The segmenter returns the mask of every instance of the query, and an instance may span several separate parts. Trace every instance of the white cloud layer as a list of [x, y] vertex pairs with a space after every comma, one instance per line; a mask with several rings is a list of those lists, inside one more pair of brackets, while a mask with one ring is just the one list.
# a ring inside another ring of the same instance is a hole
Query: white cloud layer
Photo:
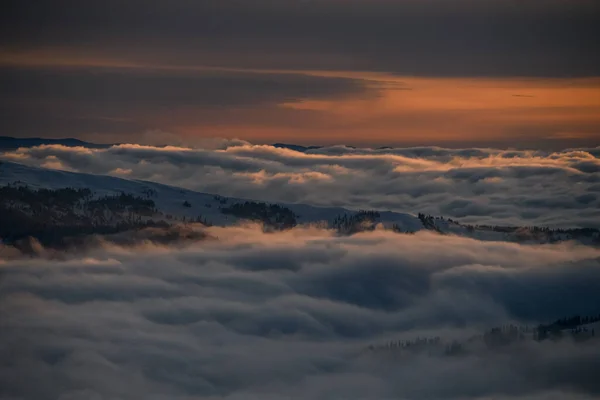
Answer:
[[600, 148], [569, 150], [553, 153], [537, 151], [507, 151], [488, 149], [403, 148], [395, 149], [355, 149], [339, 146], [311, 150], [307, 154], [268, 146], [259, 146], [240, 141], [215, 141], [209, 149], [174, 147], [163, 148], [137, 145], [122, 145], [104, 149], [71, 148], [54, 145], [20, 149], [2, 154], [0, 158], [37, 166], [155, 181], [205, 192], [244, 198], [328, 206], [340, 206], [416, 213], [421, 212], [460, 219], [465, 222], [513, 225], [534, 225], [572, 227], [597, 227], [600, 221]]
[[160, 247], [145, 243], [125, 248], [107, 244], [84, 254], [48, 258], [0, 259], [0, 398], [7, 399], [374, 399], [600, 399], [597, 371], [600, 367], [600, 349], [596, 344], [530, 342], [504, 352], [481, 352], [461, 357], [417, 356], [404, 359], [363, 352], [366, 345], [402, 338], [412, 339], [420, 335], [465, 338], [495, 324], [517, 321], [530, 324], [571, 314], [599, 314], [600, 249], [569, 244], [537, 246], [478, 241], [423, 232], [413, 235], [396, 235], [382, 230], [343, 238], [319, 229], [296, 229], [274, 235], [247, 227], [211, 228], [207, 232], [220, 240], [200, 241], [184, 247]]

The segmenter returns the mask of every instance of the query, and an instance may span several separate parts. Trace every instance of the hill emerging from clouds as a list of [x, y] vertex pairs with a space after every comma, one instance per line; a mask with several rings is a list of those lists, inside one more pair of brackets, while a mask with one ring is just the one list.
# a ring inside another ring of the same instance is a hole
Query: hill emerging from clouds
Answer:
[[156, 182], [203, 193], [217, 194], [227, 197], [252, 199], [271, 203], [306, 204], [322, 207], [340, 207], [349, 209], [386, 210], [398, 213], [440, 215], [472, 225], [543, 226], [554, 228], [597, 228], [600, 224], [600, 148], [566, 150], [557, 152], [486, 149], [451, 149], [435, 147], [391, 148], [372, 149], [337, 146], [308, 149], [301, 151], [265, 145], [255, 145], [238, 140], [209, 142], [206, 147], [146, 146], [131, 144], [114, 145], [106, 148], [75, 147], [53, 144], [0, 151], [0, 160], [15, 162], [26, 165], [76, 172]]
[[166, 228], [177, 224], [198, 223], [207, 226], [230, 226], [245, 222], [261, 223], [267, 229], [279, 230], [312, 225], [334, 230], [341, 234], [350, 234], [384, 228], [403, 235], [425, 231], [469, 237], [481, 240], [507, 241], [525, 243], [550, 243], [572, 240], [587, 244], [600, 244], [600, 231], [595, 229], [550, 229], [543, 227], [513, 227], [464, 224], [445, 217], [374, 210], [354, 210], [338, 207], [316, 207], [304, 204], [272, 203], [198, 192], [148, 181], [131, 180], [108, 176], [78, 173], [26, 166], [10, 162], [1, 162], [0, 167], [0, 205], [3, 211], [1, 236], [6, 243], [32, 236], [47, 244], [61, 243], [62, 237], [112, 233], [154, 227]]
[[556, 153], [443, 148], [365, 149], [336, 146], [301, 151], [232, 141], [210, 148], [115, 145], [104, 148], [51, 144], [0, 151], [0, 397], [28, 399], [250, 399], [376, 399], [521, 400], [596, 399], [600, 393], [596, 372], [600, 366], [598, 347], [600, 256], [598, 221], [598, 149], [570, 150]]

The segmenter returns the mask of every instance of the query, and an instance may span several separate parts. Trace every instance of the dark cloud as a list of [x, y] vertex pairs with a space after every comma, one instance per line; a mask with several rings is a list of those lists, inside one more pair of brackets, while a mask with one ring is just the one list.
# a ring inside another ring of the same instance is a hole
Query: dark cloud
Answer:
[[62, 258], [1, 259], [0, 302], [0, 398], [37, 399], [83, 399], [106, 398], [139, 399], [259, 399], [396, 398], [445, 399], [591, 399], [600, 396], [600, 389], [594, 372], [600, 366], [598, 348], [594, 343], [528, 341], [498, 352], [479, 350], [463, 357], [419, 356], [394, 357], [384, 353], [364, 353], [364, 347], [393, 339], [440, 335], [446, 339], [467, 340], [483, 328], [509, 322], [531, 324], [577, 313], [599, 313], [600, 298], [594, 286], [600, 272], [599, 249], [566, 245], [528, 246], [429, 234], [401, 235], [378, 231], [341, 238], [323, 230], [299, 229], [273, 236], [251, 228], [209, 228], [207, 233], [220, 241], [201, 241], [173, 248], [145, 243], [126, 248], [108, 244], [79, 255], [64, 254]]
[[354, 69], [388, 71], [406, 75], [461, 76], [597, 76], [600, 72], [600, 61], [596, 51], [600, 9], [594, 0], [527, 2], [459, 0], [449, 2], [438, 0], [414, 1], [348, 1], [328, 0], [279, 2], [268, 0], [243, 1], [237, 0], [191, 2], [184, 0], [148, 3], [141, 1], [108, 1], [92, 4], [67, 0], [63, 1], [39, 1], [32, 5], [10, 1], [0, 23], [4, 46], [17, 48], [64, 48], [86, 52], [91, 44], [95, 53], [155, 61], [168, 59], [175, 64], [204, 64], [272, 68]]
[[[175, 113], [183, 114], [189, 117], [184, 123], [206, 122], [215, 119], [214, 112], [218, 110], [221, 123], [228, 120], [227, 110], [236, 108], [273, 109], [281, 103], [300, 101], [306, 99], [333, 99], [351, 95], [372, 96], [377, 93], [363, 81], [356, 79], [285, 74], [217, 72], [153, 71], [122, 69], [34, 69], [0, 68], [0, 85], [3, 89], [0, 99], [0, 127], [7, 132], [16, 132], [21, 135], [44, 136], [84, 135], [97, 132], [110, 133], [130, 133], [172, 126], [173, 119], [166, 117]], [[204, 114], [198, 116], [190, 116], [200, 111]]]
[[275, 105], [287, 101], [296, 101], [309, 98], [334, 97], [363, 92], [364, 88], [360, 80], [318, 77], [296, 74], [244, 73], [210, 72], [175, 72], [116, 70], [47, 70], [3, 68], [0, 72], [1, 82], [3, 89], [2, 98], [5, 103], [11, 101], [18, 102], [33, 98], [42, 101], [60, 100], [66, 102], [84, 102], [110, 113], [126, 107], [134, 111], [139, 109], [152, 110], [193, 106], [211, 107], [238, 106], [266, 103]]

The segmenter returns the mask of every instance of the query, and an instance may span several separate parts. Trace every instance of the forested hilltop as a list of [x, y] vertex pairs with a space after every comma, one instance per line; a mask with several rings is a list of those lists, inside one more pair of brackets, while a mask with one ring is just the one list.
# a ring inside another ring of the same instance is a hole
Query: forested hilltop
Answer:
[[569, 341], [576, 343], [598, 345], [600, 336], [600, 315], [594, 315], [584, 316], [577, 315], [557, 319], [549, 323], [534, 325], [526, 325], [508, 324], [491, 328], [480, 334], [461, 339], [446, 339], [439, 336], [392, 340], [383, 343], [369, 345], [367, 351], [382, 354], [399, 354], [408, 355], [423, 354], [433, 356], [450, 356], [467, 355], [471, 353], [484, 350], [491, 351], [498, 351], [510, 349], [516, 346], [530, 342], [556, 342]]
[[[426, 230], [440, 234], [452, 234], [484, 240], [497, 240], [524, 243], [551, 243], [568, 240], [573, 240], [596, 246], [600, 241], [600, 232], [596, 229], [555, 229], [536, 227], [511, 227], [462, 224], [454, 220], [422, 214], [415, 216], [381, 212], [373, 210], [320, 209], [302, 205], [286, 205], [263, 202], [234, 199], [216, 195], [209, 196], [200, 204], [190, 198], [178, 203], [178, 200], [162, 198], [158, 191], [148, 186], [134, 193], [121, 192], [109, 194], [100, 194], [88, 188], [67, 187], [55, 189], [32, 188], [20, 180], [0, 187], [0, 237], [4, 243], [10, 244], [31, 236], [46, 246], [59, 247], [65, 245], [67, 238], [81, 237], [94, 234], [105, 235], [148, 228], [167, 228], [178, 225], [196, 223], [206, 226], [219, 225], [223, 226], [245, 221], [261, 223], [266, 231], [283, 230], [306, 224], [316, 224], [344, 236], [374, 230], [378, 227], [402, 234], [413, 234], [418, 231]], [[167, 201], [170, 206], [162, 210], [157, 204], [158, 200]]]
[[414, 214], [376, 210], [352, 210], [340, 207], [319, 207], [303, 204], [275, 203], [198, 192], [148, 181], [129, 180], [110, 176], [79, 173], [32, 167], [10, 162], [0, 162], [0, 237], [4, 243], [12, 243], [30, 236], [49, 246], [60, 246], [66, 237], [80, 237], [92, 234], [108, 234], [148, 228], [164, 229], [192, 222], [208, 226], [226, 226], [248, 221], [262, 224], [266, 231], [289, 229], [298, 226], [313, 225], [332, 230], [343, 236], [378, 229], [384, 229], [403, 234], [411, 234], [421, 231], [428, 231], [446, 235], [458, 235], [486, 241], [503, 241], [533, 244], [573, 241], [594, 246], [600, 244], [600, 231], [596, 228], [578, 228], [572, 229], [529, 226], [498, 226], [466, 224], [460, 221], [421, 213]]
[[0, 236], [5, 243], [11, 243], [30, 236], [35, 238], [45, 245], [54, 246], [61, 245], [66, 237], [81, 236], [89, 234], [107, 234], [155, 226], [165, 226], [157, 217], [159, 213], [152, 200], [125, 193], [95, 197], [90, 189], [82, 189], [66, 188], [53, 190], [47, 189], [33, 189], [20, 185], [7, 185], [0, 188]]

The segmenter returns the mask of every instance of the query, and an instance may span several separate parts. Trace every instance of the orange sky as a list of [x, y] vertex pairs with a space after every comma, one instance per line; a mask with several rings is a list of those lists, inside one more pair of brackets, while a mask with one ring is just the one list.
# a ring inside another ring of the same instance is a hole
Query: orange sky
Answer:
[[600, 55], [596, 31], [600, 25], [600, 1], [592, 0], [507, 1], [503, 0], [328, 0], [302, 1], [244, 0], [94, 1], [55, 0], [34, 5], [16, 0], [0, 14], [0, 131], [19, 137], [71, 137], [104, 143], [148, 140], [193, 142], [208, 137], [240, 138], [258, 143], [286, 142], [308, 145], [341, 144], [375, 146], [404, 146], [413, 145], [519, 147], [553, 149], [600, 145]]
[[338, 100], [320, 100], [296, 102], [281, 105], [292, 109], [321, 111], [340, 121], [348, 129], [370, 127], [370, 134], [385, 140], [429, 138], [436, 140], [453, 140], [478, 139], [483, 135], [490, 139], [503, 139], [508, 135], [527, 136], [527, 133], [517, 133], [520, 127], [531, 132], [532, 137], [551, 138], [600, 138], [600, 79], [528, 79], [508, 78], [500, 79], [478, 78], [430, 78], [384, 76], [368, 78], [379, 84], [380, 96], [373, 98], [350, 98]]
[[[65, 55], [50, 52], [0, 53], [0, 65], [21, 68], [127, 69], [136, 71], [155, 70], [178, 74], [181, 70], [201, 75], [208, 72], [237, 72], [259, 77], [263, 75], [301, 75], [330, 78], [348, 78], [360, 81], [369, 91], [339, 97], [294, 99], [265, 107], [249, 104], [218, 109], [197, 107], [178, 107], [163, 113], [145, 113], [143, 109], [120, 115], [94, 115], [78, 110], [78, 104], [61, 103], [59, 97], [53, 106], [74, 118], [93, 118], [105, 121], [134, 121], [152, 131], [160, 131], [190, 139], [219, 136], [239, 138], [255, 142], [283, 141], [304, 144], [324, 144], [343, 143], [350, 144], [413, 145], [461, 142], [483, 142], [528, 143], [562, 141], [600, 143], [600, 78], [478, 78], [414, 77], [372, 72], [252, 69], [160, 64], [145, 65], [133, 61]], [[99, 132], [88, 136], [98, 141], [123, 141], [117, 135]]]
[[273, 142], [284, 137], [291, 142], [320, 143], [325, 139], [328, 143], [340, 143], [350, 137], [354, 143], [367, 144], [373, 142], [394, 144], [398, 143], [419, 144], [440, 142], [487, 141], [501, 142], [511, 138], [517, 141], [526, 141], [572, 139], [596, 141], [600, 144], [600, 78], [569, 79], [479, 78], [420, 78], [356, 72], [333, 72], [301, 71], [307, 74], [321, 76], [335, 76], [365, 79], [379, 91], [376, 96], [358, 96], [339, 99], [294, 101], [279, 104], [279, 111], [265, 111], [271, 116], [291, 110], [302, 112], [302, 126], [295, 126], [294, 117], [290, 116], [290, 126], [268, 126], [260, 123], [260, 110], [230, 110], [231, 119], [253, 119], [256, 123], [206, 126], [189, 125], [177, 127], [185, 133], [193, 136], [198, 129], [207, 129], [222, 136], [236, 136], [256, 141]]

